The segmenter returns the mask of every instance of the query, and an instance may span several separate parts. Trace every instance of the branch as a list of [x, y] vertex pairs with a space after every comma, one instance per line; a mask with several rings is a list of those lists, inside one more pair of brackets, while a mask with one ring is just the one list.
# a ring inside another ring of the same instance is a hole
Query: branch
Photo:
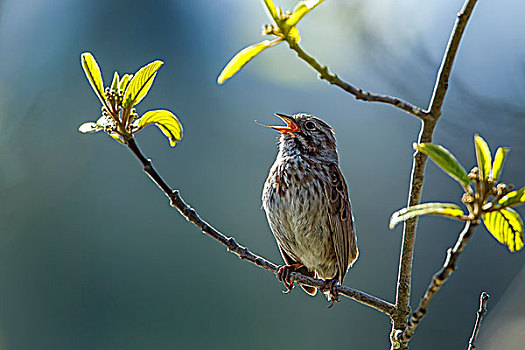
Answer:
[[463, 250], [477, 225], [477, 222], [467, 222], [463, 230], [460, 234], [454, 247], [447, 250], [447, 256], [443, 266], [433, 277], [418, 307], [417, 311], [413, 313], [405, 330], [397, 336], [399, 342], [407, 344], [410, 341], [415, 331], [421, 320], [425, 316], [429, 304], [432, 299], [456, 268], [456, 261]]
[[480, 296], [480, 302], [479, 309], [477, 312], [477, 316], [475, 324], [472, 335], [469, 341], [469, 345], [467, 350], [475, 350], [475, 342], [477, 338], [480, 326], [484, 316], [487, 311], [487, 307], [486, 307], [488, 299], [489, 299], [489, 294], [485, 292], [482, 292]]
[[[394, 329], [403, 330], [406, 326], [406, 322], [411, 310], [409, 304], [410, 300], [411, 280], [415, 236], [418, 218], [416, 217], [406, 221], [404, 225], [398, 276], [396, 295], [396, 311], [392, 317]], [[427, 159], [427, 155], [417, 150], [414, 154], [412, 168], [410, 184], [410, 189], [407, 208], [408, 207], [420, 204], [422, 190], [424, 179], [424, 173]], [[423, 122], [417, 143], [427, 143], [432, 142], [433, 133], [436, 123], [435, 121]]]
[[430, 113], [435, 119], [439, 118], [446, 93], [448, 88], [448, 84], [450, 75], [458, 48], [463, 34], [477, 1], [478, 0], [466, 0], [461, 10], [457, 15], [457, 18], [446, 48], [438, 74], [429, 108]]
[[299, 58], [303, 60], [319, 73], [319, 77], [351, 94], [355, 96], [356, 99], [371, 102], [378, 102], [390, 104], [423, 120], [429, 119], [429, 113], [417, 106], [403, 100], [399, 98], [386, 95], [377, 94], [365, 91], [350, 84], [342, 80], [335, 74], [330, 72], [327, 66], [319, 64], [313, 57], [309, 55], [294, 41], [290, 39], [286, 39], [290, 48], [296, 52]]
[[[128, 147], [139, 160], [143, 166], [143, 169], [165, 194], [170, 200], [172, 206], [178, 209], [181, 215], [197, 227], [204, 233], [227, 247], [228, 251], [237, 255], [240, 259], [248, 261], [259, 267], [276, 274], [278, 270], [279, 266], [253, 253], [248, 249], [237, 243], [233, 237], [228, 237], [217, 230], [205, 221], [197, 214], [195, 210], [185, 203], [178, 190], [172, 190], [161, 177], [154, 168], [150, 160], [144, 156], [133, 138], [128, 138], [126, 141]], [[394, 312], [394, 305], [381, 299], [358, 290], [337, 284], [335, 288], [339, 294], [344, 295], [365, 305], [373, 308], [385, 314], [390, 315]], [[299, 284], [316, 287], [323, 291], [328, 291], [330, 287], [322, 280], [306, 276], [294, 271], [291, 275], [291, 279]]]
[[[433, 131], [438, 120], [441, 114], [441, 110], [448, 87], [449, 78], [462, 35], [475, 5], [478, 0], [466, 0], [461, 11], [459, 12], [440, 66], [433, 93], [428, 109], [429, 119], [423, 120], [418, 140], [419, 143], [428, 142], [432, 142]], [[417, 224], [417, 218], [406, 221], [404, 226], [396, 296], [396, 311], [393, 316], [393, 329], [402, 330], [406, 327], [406, 321], [410, 312], [409, 303], [414, 244]], [[417, 150], [414, 155], [410, 184], [410, 192], [408, 200], [408, 206], [416, 205], [420, 203], [422, 188], [427, 157]], [[402, 348], [406, 348], [406, 344], [401, 344]]]

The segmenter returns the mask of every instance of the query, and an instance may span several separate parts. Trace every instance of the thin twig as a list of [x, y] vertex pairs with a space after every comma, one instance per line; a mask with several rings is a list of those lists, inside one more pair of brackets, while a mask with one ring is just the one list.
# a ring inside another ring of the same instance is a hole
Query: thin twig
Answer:
[[480, 326], [484, 316], [487, 311], [487, 307], [486, 306], [489, 298], [489, 294], [484, 291], [483, 291], [480, 296], [480, 303], [479, 308], [477, 312], [477, 315], [475, 324], [472, 335], [469, 341], [469, 343], [468, 350], [475, 350], [475, 342], [477, 338], [479, 331]]
[[368, 92], [354, 86], [342, 80], [335, 74], [330, 72], [327, 66], [319, 64], [316, 59], [306, 53], [295, 41], [288, 39], [289, 47], [297, 53], [298, 57], [306, 62], [319, 73], [319, 77], [351, 94], [355, 96], [356, 99], [371, 102], [378, 102], [390, 104], [423, 120], [427, 120], [429, 117], [429, 113], [417, 106], [396, 97]]
[[[430, 119], [422, 121], [418, 142], [431, 142], [435, 126], [441, 114], [441, 110], [448, 87], [448, 82], [454, 61], [463, 33], [477, 0], [466, 0], [460, 12], [459, 12], [440, 66], [431, 100], [428, 109]], [[407, 319], [410, 312], [410, 295], [411, 277], [415, 236], [417, 224], [417, 218], [406, 221], [404, 227], [396, 295], [396, 311], [393, 316], [393, 335], [395, 330], [401, 331], [405, 328]], [[420, 203], [425, 168], [427, 157], [417, 150], [414, 155], [410, 184], [410, 192], [408, 200], [408, 206], [416, 205]], [[397, 344], [402, 349], [406, 349], [406, 343]]]
[[[172, 190], [156, 171], [153, 166], [150, 160], [144, 156], [133, 138], [128, 138], [126, 141], [128, 147], [139, 160], [143, 166], [143, 169], [149, 176], [168, 197], [173, 207], [177, 208], [180, 213], [190, 222], [199, 228], [202, 232], [216, 240], [227, 247], [228, 251], [237, 255], [240, 259], [248, 261], [272, 273], [277, 274], [279, 266], [253, 253], [248, 249], [237, 243], [233, 237], [228, 237], [217, 230], [201, 218], [194, 209], [187, 205], [180, 195], [179, 190]], [[335, 288], [339, 294], [344, 295], [361, 303], [377, 310], [387, 315], [391, 315], [394, 311], [394, 305], [381, 299], [361, 291], [337, 284]], [[317, 287], [322, 291], [326, 291], [330, 288], [325, 281], [318, 279], [309, 277], [296, 272], [292, 272], [290, 277], [299, 284]]]
[[419, 323], [426, 313], [429, 304], [432, 299], [456, 268], [456, 261], [463, 250], [477, 225], [477, 222], [467, 222], [463, 230], [460, 234], [454, 247], [447, 250], [447, 256], [442, 268], [434, 275], [416, 311], [411, 316], [408, 324], [404, 332], [398, 334], [397, 340], [402, 343], [408, 343], [412, 337]]

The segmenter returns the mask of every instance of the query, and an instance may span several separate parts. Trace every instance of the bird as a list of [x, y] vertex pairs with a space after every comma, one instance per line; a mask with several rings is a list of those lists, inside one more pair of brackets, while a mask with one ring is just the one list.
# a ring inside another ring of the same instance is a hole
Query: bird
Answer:
[[[275, 238], [285, 264], [279, 267], [277, 277], [288, 289], [283, 292], [287, 294], [293, 289], [293, 282], [289, 281], [290, 273], [296, 271], [307, 276], [319, 278], [325, 280], [324, 288], [328, 284], [330, 288], [325, 293], [332, 306], [339, 299], [334, 287], [336, 283], [342, 283], [349, 268], [358, 257], [357, 239], [354, 228], [354, 223], [347, 186], [339, 166], [334, 130], [324, 121], [312, 115], [300, 113], [291, 116], [274, 113], [287, 124], [283, 126], [267, 126], [279, 132], [278, 153], [263, 187], [262, 202], [270, 228]], [[318, 292], [316, 287], [301, 285], [305, 292], [313, 296]]]

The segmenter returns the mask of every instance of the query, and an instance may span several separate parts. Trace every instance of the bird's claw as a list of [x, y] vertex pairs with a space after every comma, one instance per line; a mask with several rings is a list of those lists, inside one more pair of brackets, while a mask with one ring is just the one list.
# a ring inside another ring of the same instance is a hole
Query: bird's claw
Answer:
[[286, 265], [280, 266], [278, 270], [277, 275], [278, 280], [282, 282], [287, 289], [288, 290], [282, 292], [285, 294], [289, 294], [292, 290], [294, 286], [294, 282], [290, 280], [290, 274], [295, 271], [297, 271], [295, 270], [303, 265], [301, 264], [294, 264], [290, 265]]
[[338, 278], [333, 278], [331, 279], [326, 279], [321, 287], [321, 289], [326, 289], [324, 288], [328, 287], [328, 295], [329, 299], [331, 302], [328, 308], [332, 308], [335, 302], [340, 302], [337, 290], [336, 291], [335, 287], [338, 282]]

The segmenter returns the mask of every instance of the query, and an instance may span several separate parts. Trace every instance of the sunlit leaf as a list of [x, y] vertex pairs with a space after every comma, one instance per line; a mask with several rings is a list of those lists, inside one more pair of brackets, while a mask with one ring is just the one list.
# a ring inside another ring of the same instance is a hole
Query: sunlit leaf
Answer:
[[157, 60], [143, 67], [134, 75], [129, 84], [125, 92], [123, 99], [123, 106], [126, 108], [132, 107], [138, 104], [146, 95], [152, 85], [158, 70], [162, 66], [163, 62]]
[[288, 35], [288, 37], [292, 39], [295, 43], [299, 43], [301, 39], [299, 32], [297, 28], [298, 27], [293, 27], [289, 30]]
[[507, 153], [509, 152], [509, 148], [505, 147], [501, 147], [497, 149], [494, 159], [492, 167], [492, 175], [491, 175], [493, 179], [498, 180], [501, 173], [504, 161], [505, 158]]
[[119, 91], [120, 91], [124, 94], [128, 86], [130, 81], [133, 76], [132, 74], [126, 74], [120, 79], [119, 86]]
[[169, 111], [165, 110], [155, 110], [147, 112], [139, 119], [133, 124], [136, 129], [135, 133], [148, 125], [155, 124], [164, 134], [169, 139], [171, 147], [173, 147], [181, 140], [183, 133], [183, 129], [181, 124], [175, 115]]
[[482, 215], [483, 222], [488, 231], [501, 243], [507, 246], [508, 249], [512, 252], [518, 251], [523, 248], [524, 244], [523, 229], [523, 223], [521, 218], [517, 212], [510, 208], [509, 208], [498, 211], [490, 212]]
[[100, 69], [95, 59], [91, 53], [86, 52], [81, 55], [81, 62], [82, 66], [87, 78], [95, 92], [103, 104], [105, 102], [105, 97], [103, 81]]
[[102, 115], [96, 122], [96, 124], [102, 127], [106, 127], [108, 125], [112, 125], [114, 124], [114, 120], [110, 117], [105, 115]]
[[119, 76], [117, 71], [114, 72], [113, 80], [111, 86], [111, 90], [118, 92], [119, 80]]
[[399, 223], [407, 220], [417, 216], [428, 215], [439, 215], [448, 217], [459, 218], [465, 215], [464, 214], [460, 207], [455, 204], [451, 203], [426, 203], [404, 208], [392, 214], [389, 226], [391, 230]]
[[78, 130], [82, 133], [91, 133], [98, 132], [104, 129], [104, 128], [96, 123], [92, 122], [86, 122], [79, 126]]
[[498, 204], [502, 207], [519, 205], [525, 203], [525, 187], [522, 187], [521, 189], [510, 192], [498, 201]]
[[270, 15], [274, 20], [277, 23], [279, 20], [279, 16], [275, 5], [273, 1], [271, 0], [263, 0]]
[[439, 166], [452, 177], [462, 184], [468, 186], [470, 182], [466, 171], [452, 154], [448, 150], [441, 146], [429, 143], [425, 143], [419, 144], [414, 143], [414, 148], [426, 154]]
[[282, 39], [280, 38], [272, 41], [267, 40], [250, 46], [242, 50], [235, 55], [228, 63], [224, 68], [220, 74], [217, 80], [217, 84], [222, 84], [234, 75], [245, 65], [253, 58], [264, 50], [282, 41]]
[[488, 145], [482, 137], [476, 134], [474, 137], [476, 154], [478, 165], [480, 171], [481, 179], [483, 180], [488, 178], [490, 174], [492, 162], [490, 150]]
[[294, 9], [294, 10], [291, 16], [286, 20], [285, 24], [290, 27], [294, 27], [305, 15], [318, 5], [324, 1], [325, 0], [306, 0], [304, 1], [300, 1]]

